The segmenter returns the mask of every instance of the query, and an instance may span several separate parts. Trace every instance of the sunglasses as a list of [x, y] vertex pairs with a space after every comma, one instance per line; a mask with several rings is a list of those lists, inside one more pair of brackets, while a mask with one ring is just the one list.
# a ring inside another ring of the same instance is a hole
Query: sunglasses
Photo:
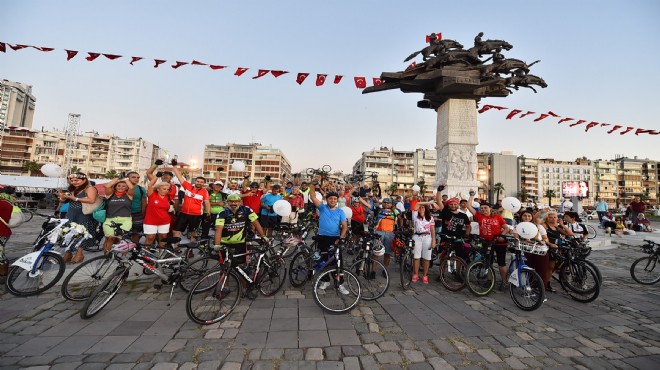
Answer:
[[69, 180], [78, 179], [87, 179], [87, 176], [83, 174], [72, 174], [74, 175], [69, 175], [68, 178]]

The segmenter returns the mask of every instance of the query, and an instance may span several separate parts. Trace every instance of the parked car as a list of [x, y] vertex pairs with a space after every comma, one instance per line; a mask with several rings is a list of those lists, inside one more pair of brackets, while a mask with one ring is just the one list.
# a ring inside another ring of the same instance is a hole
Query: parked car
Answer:
[[594, 210], [590, 210], [592, 211], [584, 211], [582, 215], [581, 214], [581, 218], [585, 218], [588, 220], [598, 219], [598, 215], [596, 211]]

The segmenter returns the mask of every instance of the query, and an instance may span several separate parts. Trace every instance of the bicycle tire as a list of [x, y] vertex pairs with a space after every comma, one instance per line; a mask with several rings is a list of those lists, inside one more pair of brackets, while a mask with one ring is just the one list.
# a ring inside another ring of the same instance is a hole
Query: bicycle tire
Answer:
[[316, 172], [316, 170], [312, 168], [307, 168], [309, 169], [305, 169], [307, 170], [305, 171], [308, 176], [314, 176]]
[[[336, 282], [332, 276], [338, 270], [336, 266], [329, 266], [322, 270], [316, 277], [312, 288], [314, 300], [319, 307], [325, 312], [332, 314], [340, 314], [348, 312], [357, 306], [361, 298], [361, 287], [358, 278], [350, 271], [343, 268], [339, 268], [339, 272], [343, 277], [344, 283], [347, 287], [349, 294], [344, 294], [340, 293]], [[330, 279], [330, 286], [324, 290], [320, 288], [320, 284], [324, 278]], [[337, 301], [335, 306], [330, 304]]]
[[594, 271], [595, 272], [598, 279], [599, 285], [600, 286], [602, 287], [603, 282], [603, 278], [600, 270], [594, 263], [588, 260], [584, 260], [580, 261], [590, 266]]
[[[583, 303], [591, 302], [599, 296], [600, 286], [597, 280], [597, 275], [589, 265], [579, 263], [575, 264], [565, 264], [559, 272], [560, 282], [564, 288], [568, 288], [566, 291], [569, 296], [574, 300]], [[589, 285], [589, 281], [593, 280], [593, 284]], [[567, 270], [572, 267], [572, 269], [567, 272]]]
[[[657, 283], [660, 279], [660, 266], [658, 266], [658, 258], [655, 256], [645, 256], [647, 257], [642, 257], [633, 262], [630, 268], [630, 273], [633, 280], [640, 284], [647, 285], [651, 285]], [[647, 278], [643, 275], [647, 275], [650, 277]]]
[[282, 257], [275, 257], [268, 261], [271, 266], [263, 268], [260, 272], [261, 277], [259, 279], [258, 287], [261, 294], [265, 296], [271, 296], [277, 293], [282, 287], [286, 279], [287, 273], [286, 263]]
[[486, 296], [493, 291], [495, 284], [495, 272], [492, 266], [486, 266], [483, 260], [479, 260], [473, 262], [468, 265], [466, 273], [466, 284], [469, 291], [478, 296]]
[[33, 277], [30, 276], [30, 272], [18, 266], [12, 266], [6, 278], [6, 286], [8, 291], [15, 296], [24, 297], [36, 295], [41, 293], [49, 289], [57, 283], [63, 275], [65, 270], [65, 263], [63, 259], [59, 254], [51, 252], [45, 252], [41, 257], [36, 275]]
[[321, 169], [322, 171], [327, 173], [329, 174], [332, 169], [330, 165], [323, 165]]
[[302, 287], [309, 279], [310, 275], [311, 267], [311, 260], [312, 256], [304, 251], [299, 251], [293, 257], [290, 262], [288, 271], [289, 281], [292, 286], [296, 288]]
[[110, 253], [105, 255], [92, 258], [83, 262], [73, 269], [65, 278], [61, 287], [61, 293], [64, 298], [71, 301], [82, 301], [88, 299], [95, 291], [101, 282], [111, 273], [115, 271], [119, 265], [119, 261]]
[[400, 268], [400, 280], [402, 288], [406, 290], [410, 289], [412, 283], [413, 269], [413, 254], [408, 250], [401, 259]]
[[[390, 282], [389, 273], [383, 264], [378, 260], [370, 258], [360, 258], [353, 263], [349, 268], [349, 270], [355, 273], [360, 284], [361, 290], [361, 299], [368, 301], [375, 300], [381, 297], [387, 292]], [[373, 270], [373, 264], [377, 265]]]
[[441, 262], [440, 268], [440, 278], [442, 284], [447, 289], [454, 292], [462, 290], [466, 286], [465, 275], [467, 267], [464, 261], [460, 257], [454, 256]]
[[23, 219], [23, 222], [28, 222], [32, 220], [34, 216], [34, 213], [28, 209], [20, 208], [21, 210], [22, 215]]
[[224, 320], [233, 311], [240, 301], [241, 291], [241, 285], [237, 276], [233, 271], [228, 271], [226, 267], [217, 270], [211, 271], [200, 278], [189, 292], [186, 301], [186, 312], [189, 318], [194, 322], [201, 325], [209, 325]]
[[80, 312], [80, 317], [83, 319], [88, 319], [99, 313], [115, 296], [128, 275], [129, 270], [125, 265], [119, 268], [98, 286], [96, 290], [85, 302]]
[[[513, 284], [509, 282], [509, 289], [511, 297], [516, 306], [525, 311], [532, 311], [537, 309], [541, 306], [545, 299], [545, 293], [544, 284], [539, 274], [532, 270], [522, 270], [520, 274], [519, 286], [517, 287]], [[516, 296], [520, 293], [520, 297]]]
[[179, 277], [179, 285], [183, 291], [188, 292], [192, 289], [197, 281], [205, 274], [209, 271], [220, 268], [218, 257], [202, 256], [186, 261], [184, 260]]
[[597, 235], [597, 229], [590, 225], [585, 225], [588, 235], [587, 237], [589, 240], [594, 239]]

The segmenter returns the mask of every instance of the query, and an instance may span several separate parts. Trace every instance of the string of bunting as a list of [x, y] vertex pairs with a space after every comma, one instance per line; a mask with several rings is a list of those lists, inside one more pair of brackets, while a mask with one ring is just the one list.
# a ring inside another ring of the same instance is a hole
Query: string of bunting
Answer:
[[562, 124], [566, 123], [569, 127], [584, 127], [584, 131], [588, 133], [591, 129], [598, 128], [606, 128], [608, 135], [616, 132], [621, 135], [625, 135], [633, 131], [635, 135], [645, 134], [654, 135], [659, 135], [660, 131], [638, 128], [633, 127], [586, 120], [566, 117], [563, 117], [551, 111], [544, 113], [539, 113], [532, 111], [528, 111], [517, 109], [512, 109], [506, 107], [493, 105], [485, 105], [478, 110], [479, 114], [492, 110], [502, 111], [511, 109], [506, 118], [506, 120], [510, 120], [514, 118], [525, 118], [526, 116], [539, 114], [534, 118], [533, 122], [538, 122], [548, 118], [557, 118], [557, 124]]
[[[53, 52], [56, 48], [44, 47], [39, 47], [31, 45], [17, 44], [12, 44], [0, 41], [0, 52], [5, 53], [9, 50], [17, 51], [31, 48], [43, 52]], [[230, 68], [230, 66], [213, 64], [201, 62], [197, 60], [192, 60], [191, 62], [181, 61], [175, 61], [170, 67], [174, 69], [189, 65], [194, 66], [207, 67], [213, 70], [220, 70]], [[275, 78], [277, 78], [290, 72], [283, 70], [257, 69], [257, 74], [252, 77], [252, 79], [258, 79], [270, 74]], [[87, 52], [86, 60], [91, 62], [102, 56], [110, 60], [115, 60], [125, 56], [113, 54], [93, 52]], [[367, 87], [368, 82], [368, 78], [363, 76], [354, 76], [353, 81], [357, 89], [363, 89]], [[301, 86], [311, 74], [309, 73], [299, 72], [296, 76], [296, 82]], [[324, 85], [329, 74], [316, 74], [315, 85], [320, 86]], [[80, 52], [76, 50], [63, 49], [65, 50], [68, 62], [76, 57]], [[237, 76], [241, 76], [249, 70], [254, 68], [241, 67], [237, 67], [233, 75]], [[340, 84], [343, 81], [344, 75], [334, 75], [332, 79], [334, 85]], [[153, 67], [158, 68], [163, 64], [167, 63], [167, 60], [161, 59], [153, 59], [154, 63]], [[137, 56], [131, 56], [130, 65], [140, 61], [145, 60], [145, 58]], [[373, 77], [371, 81], [374, 86], [382, 84], [382, 79]]]

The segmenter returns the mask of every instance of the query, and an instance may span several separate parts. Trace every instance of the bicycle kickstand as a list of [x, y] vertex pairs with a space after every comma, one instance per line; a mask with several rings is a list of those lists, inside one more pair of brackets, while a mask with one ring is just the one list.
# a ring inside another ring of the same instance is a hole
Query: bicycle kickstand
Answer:
[[171, 306], [171, 302], [173, 294], [173, 292], [177, 284], [178, 283], [174, 282], [171, 287], [168, 301], [167, 306]]

